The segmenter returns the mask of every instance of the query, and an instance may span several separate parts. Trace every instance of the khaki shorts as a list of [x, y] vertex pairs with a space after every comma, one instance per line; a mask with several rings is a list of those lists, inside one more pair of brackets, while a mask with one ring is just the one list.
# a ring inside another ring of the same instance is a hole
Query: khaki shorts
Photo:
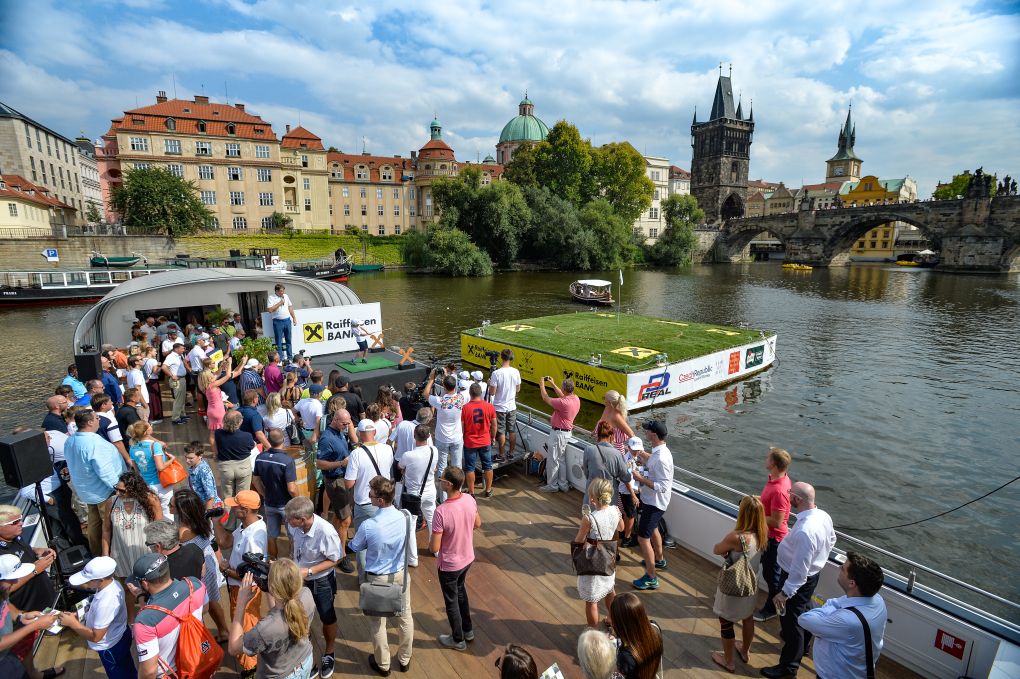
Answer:
[[516, 423], [516, 410], [505, 412], [501, 412], [497, 411], [497, 435], [503, 435], [513, 430]]
[[343, 477], [335, 479], [326, 478], [323, 482], [323, 489], [330, 500], [330, 509], [340, 522], [352, 516], [352, 505], [350, 492], [345, 485]]

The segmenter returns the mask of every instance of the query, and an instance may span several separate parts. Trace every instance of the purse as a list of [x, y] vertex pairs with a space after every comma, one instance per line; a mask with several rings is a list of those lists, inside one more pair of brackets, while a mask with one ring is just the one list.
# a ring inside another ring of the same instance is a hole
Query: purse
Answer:
[[284, 431], [292, 445], [298, 445], [303, 441], [304, 437], [302, 429], [298, 427], [291, 411], [288, 408], [286, 411], [288, 419], [284, 429]]
[[740, 597], [749, 597], [755, 595], [758, 588], [757, 575], [752, 567], [746, 551], [746, 545], [743, 535], [738, 535], [742, 549], [741, 556], [731, 564], [724, 564], [718, 575], [718, 590], [725, 595]]
[[409, 573], [409, 562], [411, 547], [411, 542], [414, 538], [414, 533], [411, 529], [411, 514], [405, 510], [401, 512], [405, 514], [406, 522], [404, 572], [402, 584], [398, 583], [365, 582], [360, 584], [359, 601], [359, 607], [365, 616], [382, 617], [393, 617], [401, 615], [403, 611], [404, 592], [409, 585], [408, 581]]
[[170, 488], [187, 479], [188, 475], [186, 470], [176, 458], [171, 455], [167, 454], [171, 461], [161, 470], [157, 473], [161, 485], [165, 488]]
[[407, 492], [406, 485], [401, 493], [400, 500], [400, 506], [412, 514], [417, 517], [416, 530], [420, 530], [424, 523], [424, 518], [421, 505], [421, 500], [425, 483], [428, 478], [432, 463], [434, 454], [436, 451], [435, 447], [430, 447], [430, 457], [422, 478], [418, 493], [414, 494]]
[[587, 539], [582, 542], [571, 542], [571, 556], [574, 570], [577, 575], [594, 575], [609, 576], [615, 574], [618, 540], [602, 540], [597, 521], [591, 520], [598, 536], [596, 540]]

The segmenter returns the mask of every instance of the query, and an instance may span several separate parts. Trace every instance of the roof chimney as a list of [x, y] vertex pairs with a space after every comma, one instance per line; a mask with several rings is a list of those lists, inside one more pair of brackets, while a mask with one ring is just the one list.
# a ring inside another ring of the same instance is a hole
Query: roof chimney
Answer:
[[156, 103], [165, 103], [167, 100], [166, 91], [158, 91], [156, 98]]
[[235, 106], [238, 110], [243, 111], [245, 110], [245, 105], [241, 103], [236, 103]]
[[290, 124], [286, 124], [285, 129], [286, 127], [286, 133], [290, 133], [291, 129], [291, 128]]
[[417, 157], [417, 152], [411, 149], [410, 154], [412, 162], [416, 161]]
[[196, 95], [194, 98], [195, 103], [202, 104], [209, 104], [209, 97], [204, 95]]

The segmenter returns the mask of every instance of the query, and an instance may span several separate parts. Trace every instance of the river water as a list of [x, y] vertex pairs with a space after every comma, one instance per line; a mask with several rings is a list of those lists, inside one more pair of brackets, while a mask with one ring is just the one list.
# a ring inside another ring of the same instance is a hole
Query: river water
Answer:
[[[783, 446], [794, 455], [791, 477], [815, 484], [819, 503], [846, 532], [1015, 601], [1020, 601], [1020, 549], [1015, 538], [1020, 482], [950, 515], [909, 528], [874, 532], [860, 530], [904, 523], [934, 515], [970, 500], [1017, 476], [1020, 441], [1020, 362], [1016, 359], [1020, 328], [1020, 276], [950, 275], [878, 264], [788, 273], [775, 264], [697, 266], [682, 272], [628, 271], [620, 300], [625, 311], [669, 318], [776, 330], [780, 363], [766, 373], [689, 401], [640, 412], [632, 419], [665, 418], [676, 464], [746, 492], [759, 492], [765, 479], [763, 460], [769, 445]], [[513, 273], [466, 281], [389, 272], [354, 276], [350, 285], [364, 301], [381, 301], [389, 344], [414, 345], [416, 357], [457, 358], [459, 330], [480, 324], [577, 310], [566, 291], [574, 273]], [[0, 312], [0, 348], [5, 366], [0, 386], [0, 424], [5, 430], [17, 423], [41, 421], [41, 401], [59, 380], [70, 358], [73, 327], [87, 307], [72, 306]], [[577, 424], [591, 427], [601, 409], [586, 403]], [[525, 385], [522, 402], [542, 406], [533, 386]], [[919, 583], [939, 584], [919, 574]]]

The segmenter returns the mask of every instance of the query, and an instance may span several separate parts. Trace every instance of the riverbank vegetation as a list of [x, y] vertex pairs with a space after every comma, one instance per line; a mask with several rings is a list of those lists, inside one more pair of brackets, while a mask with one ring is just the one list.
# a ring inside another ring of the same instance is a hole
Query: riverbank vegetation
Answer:
[[292, 235], [268, 234], [235, 235], [197, 234], [177, 239], [177, 251], [197, 256], [222, 257], [231, 249], [239, 249], [246, 255], [249, 248], [277, 248], [282, 259], [289, 262], [309, 260], [332, 259], [336, 248], [344, 248], [356, 263], [379, 263], [389, 265], [399, 265], [401, 261], [400, 253], [403, 236], [360, 236], [357, 232], [333, 235], [326, 232], [308, 233], [296, 232]]

